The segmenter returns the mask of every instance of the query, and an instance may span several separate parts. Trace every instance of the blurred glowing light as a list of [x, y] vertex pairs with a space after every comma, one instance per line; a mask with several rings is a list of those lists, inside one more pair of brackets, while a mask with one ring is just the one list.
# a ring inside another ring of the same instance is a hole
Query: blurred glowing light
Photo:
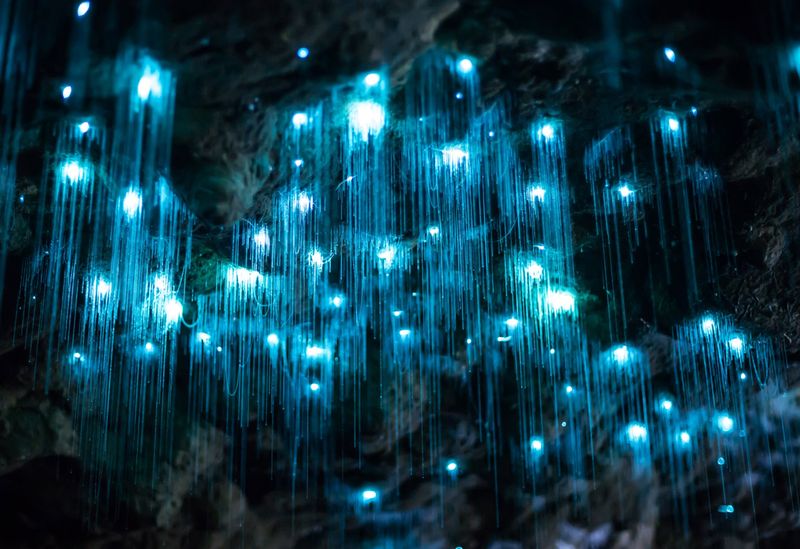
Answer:
[[467, 74], [473, 71], [474, 65], [472, 61], [465, 57], [460, 59], [457, 63], [457, 68], [459, 72], [463, 74]]
[[183, 313], [183, 306], [179, 300], [175, 299], [170, 299], [165, 303], [164, 307], [166, 318], [167, 324], [174, 324], [180, 321]]
[[378, 84], [381, 79], [380, 74], [374, 72], [366, 75], [363, 80], [364, 84], [368, 87], [372, 87]]
[[634, 443], [638, 443], [645, 442], [648, 436], [646, 427], [640, 423], [630, 423], [626, 429], [626, 435], [629, 442]]
[[452, 168], [458, 167], [462, 162], [466, 162], [469, 156], [468, 152], [459, 146], [453, 146], [442, 149], [442, 157], [445, 164]]
[[548, 140], [553, 138], [555, 134], [555, 130], [552, 124], [547, 123], [541, 126], [537, 132], [538, 136]]
[[78, 4], [76, 12], [78, 17], [82, 17], [87, 14], [90, 9], [91, 5], [89, 1], [85, 1]]
[[275, 333], [270, 333], [267, 337], [267, 342], [270, 346], [274, 346], [273, 347], [278, 345], [280, 340], [279, 339], [278, 335]]
[[680, 127], [680, 123], [677, 118], [671, 117], [669, 118], [668, 119], [668, 126], [671, 131], [675, 132], [679, 131]]
[[543, 187], [539, 186], [531, 186], [528, 191], [528, 195], [529, 199], [533, 202], [540, 202], [544, 201], [546, 191]]
[[367, 141], [370, 136], [375, 136], [379, 134], [385, 125], [385, 110], [381, 105], [373, 101], [357, 101], [349, 105], [348, 110], [348, 122], [350, 126], [356, 134], [360, 134], [362, 141]]
[[546, 297], [546, 303], [554, 313], [566, 312], [572, 312], [575, 308], [575, 296], [570, 292], [566, 290], [548, 290]]
[[154, 71], [148, 66], [140, 79], [137, 86], [137, 94], [142, 101], [147, 101], [151, 96], [160, 98], [162, 91], [160, 79], [160, 75], [158, 71]]
[[715, 421], [717, 428], [721, 431], [725, 433], [731, 432], [734, 427], [734, 420], [727, 414], [718, 414]]
[[539, 281], [542, 279], [544, 270], [542, 266], [538, 262], [531, 260], [525, 268], [525, 272], [534, 280]]
[[64, 85], [61, 90], [62, 94], [62, 98], [66, 100], [67, 99], [71, 96], [73, 89], [71, 85]]
[[313, 382], [310, 385], [309, 383], [309, 388], [312, 392], [316, 392], [319, 391], [320, 387], [319, 383]]
[[292, 117], [292, 123], [296, 130], [308, 123], [308, 117], [306, 113], [302, 112], [297, 112]]
[[205, 332], [199, 332], [197, 335], [198, 342], [199, 341], [204, 344], [208, 344], [209, 343], [211, 339], [211, 335]]
[[139, 192], [134, 189], [129, 189], [124, 196], [122, 206], [124, 212], [129, 219], [135, 217], [142, 207], [142, 198]]
[[78, 128], [81, 133], [84, 134], [88, 132], [90, 128], [90, 124], [88, 121], [84, 121], [78, 125]]
[[296, 54], [298, 58], [303, 59], [307, 58], [309, 55], [309, 49], [305, 47], [302, 47], [297, 50]]
[[676, 59], [676, 55], [673, 49], [669, 47], [665, 47], [663, 50], [664, 57], [671, 63], [674, 63]]
[[543, 439], [540, 437], [532, 437], [530, 440], [530, 447], [531, 451], [537, 454], [541, 454], [544, 448]]

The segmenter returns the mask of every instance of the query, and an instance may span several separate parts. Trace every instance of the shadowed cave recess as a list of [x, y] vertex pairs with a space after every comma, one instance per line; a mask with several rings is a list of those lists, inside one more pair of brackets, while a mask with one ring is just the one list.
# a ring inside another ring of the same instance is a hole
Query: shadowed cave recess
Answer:
[[800, 9], [792, 2], [417, 0], [231, 0], [3, 0], [0, 14], [0, 547], [518, 548], [795, 547], [800, 543]]

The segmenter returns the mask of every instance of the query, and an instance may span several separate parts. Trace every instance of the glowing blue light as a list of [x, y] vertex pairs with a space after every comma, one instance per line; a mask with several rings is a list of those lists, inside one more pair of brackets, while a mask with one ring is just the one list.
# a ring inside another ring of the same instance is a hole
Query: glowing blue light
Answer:
[[306, 113], [302, 112], [298, 112], [293, 115], [292, 119], [292, 123], [295, 128], [298, 129], [308, 123], [308, 117]]
[[504, 324], [511, 330], [515, 329], [519, 324], [519, 320], [514, 317], [510, 317], [504, 321]]
[[566, 421], [562, 421], [561, 423], [561, 427], [566, 427], [567, 425]]
[[707, 335], [712, 334], [714, 330], [716, 325], [714, 319], [710, 317], [706, 317], [702, 321], [701, 325], [703, 332]]
[[539, 186], [531, 186], [528, 191], [528, 197], [531, 202], [543, 202], [545, 195], [546, 191], [543, 187]]
[[545, 300], [551, 311], [555, 313], [568, 312], [573, 312], [575, 309], [575, 296], [570, 291], [564, 290], [548, 290]]
[[392, 310], [392, 315], [397, 318], [398, 317], [400, 317], [403, 313], [403, 311], [401, 310], [394, 310], [393, 312]]
[[211, 339], [211, 335], [205, 332], [199, 332], [197, 335], [197, 340], [203, 344], [207, 344], [209, 343]]
[[385, 268], [390, 268], [393, 264], [397, 251], [395, 247], [391, 245], [387, 245], [378, 251], [377, 255], [378, 259], [382, 260]]
[[271, 346], [273, 347], [278, 345], [280, 340], [279, 341], [279, 336], [275, 333], [270, 333], [267, 337], [267, 343]]
[[80, 360], [82, 357], [81, 353], [77, 352], [74, 352], [73, 355], [73, 359], [78, 360]]
[[375, 490], [371, 489], [366, 489], [362, 491], [361, 497], [363, 502], [368, 503], [374, 501], [378, 498], [378, 494]]
[[537, 135], [541, 138], [545, 138], [543, 139], [549, 140], [553, 138], [555, 134], [555, 130], [552, 124], [547, 123], [538, 128]]
[[380, 74], [374, 72], [366, 75], [363, 80], [364, 84], [368, 87], [372, 87], [376, 85], [380, 82], [381, 78]]
[[717, 461], [717, 464], [721, 466], [725, 465], [726, 461], [724, 457], [720, 456]]
[[337, 308], [341, 307], [344, 301], [344, 299], [341, 295], [337, 295], [333, 297], [332, 297], [330, 301], [330, 302], [333, 306]]
[[410, 336], [411, 332], [411, 330], [409, 329], [402, 329], [398, 331], [398, 333], [402, 339], [405, 339]]
[[435, 237], [439, 236], [440, 232], [440, 228], [435, 225], [433, 225], [428, 227], [427, 231], [430, 236], [435, 238]]
[[568, 384], [565, 388], [565, 392], [568, 394], [570, 394], [574, 392], [574, 390], [573, 386], [569, 385]]
[[671, 411], [673, 407], [673, 403], [671, 400], [667, 399], [663, 399], [660, 404], [660, 408], [663, 412], [667, 413], [671, 412]]
[[95, 296], [100, 297], [104, 297], [110, 293], [111, 289], [111, 284], [107, 280], [102, 277], [98, 276], [94, 281], [93, 288]]
[[303, 163], [304, 163], [302, 159], [295, 159], [294, 161], [294, 165], [298, 168], [302, 167]]
[[305, 353], [306, 357], [312, 359], [320, 358], [327, 355], [327, 350], [319, 346], [315, 345], [310, 345], [312, 346], [307, 346]]
[[300, 191], [294, 196], [293, 203], [293, 207], [297, 212], [298, 210], [301, 214], [305, 214], [314, 208], [314, 202], [313, 197], [304, 191]]
[[718, 512], [722, 513], [729, 514], [734, 512], [734, 506], [732, 505], [722, 505], [718, 507]]
[[632, 423], [627, 426], [626, 431], [626, 437], [630, 443], [641, 443], [646, 441], [648, 435], [646, 427], [640, 423]]
[[738, 336], [734, 336], [727, 341], [727, 345], [729, 349], [733, 352], [737, 354], [741, 354], [743, 350], [744, 346], [744, 341], [742, 337]]
[[532, 260], [527, 265], [525, 268], [525, 272], [533, 279], [536, 281], [540, 281], [542, 279], [544, 271], [543, 267], [536, 261]]
[[473, 71], [474, 65], [472, 61], [465, 57], [460, 59], [457, 63], [457, 70], [463, 74], [467, 74]]
[[511, 340], [511, 337], [509, 336], [499, 336], [495, 339], [499, 342], [507, 342]]
[[266, 228], [261, 228], [255, 232], [253, 238], [254, 242], [258, 247], [262, 248], [266, 248], [270, 246], [270, 240], [268, 232]]
[[614, 348], [611, 354], [614, 361], [619, 365], [626, 364], [630, 357], [630, 352], [627, 345], [621, 345]]
[[691, 442], [691, 438], [690, 434], [686, 431], [682, 431], [679, 435], [679, 439], [680, 441], [683, 445], [687, 445]]
[[78, 17], [83, 17], [90, 9], [90, 5], [91, 5], [89, 1], [85, 1], [78, 4], [76, 12]]
[[670, 63], [674, 63], [676, 59], [676, 55], [673, 49], [669, 47], [665, 47], [663, 50], [663, 53], [665, 57]]
[[61, 166], [61, 173], [62, 177], [69, 181], [70, 184], [74, 184], [85, 178], [87, 174], [87, 170], [76, 161], [68, 161]]
[[151, 353], [154, 351], [154, 345], [150, 342], [146, 342], [145, 346], [144, 347], [146, 352]]
[[469, 157], [469, 153], [460, 146], [450, 146], [442, 149], [442, 157], [445, 164], [452, 168], [456, 168], [462, 163], [467, 161]]
[[217, 352], [221, 353], [223, 349], [222, 348], [221, 346], [217, 346], [216, 349]]
[[90, 128], [90, 124], [88, 121], [84, 121], [78, 125], [78, 128], [82, 135], [88, 132]]
[[698, 110], [695, 106], [691, 107], [690, 111], [693, 116], [696, 116], [698, 112]]
[[459, 91], [455, 94], [456, 99], [460, 100], [463, 99], [464, 95], [463, 92]]
[[155, 290], [157, 294], [163, 294], [168, 293], [171, 289], [172, 284], [170, 279], [167, 275], [163, 274], [159, 274], [154, 277], [153, 284]]
[[20, 195], [19, 197], [19, 201], [20, 203], [24, 203], [25, 199], [24, 200], [24, 195]]
[[160, 97], [162, 92], [159, 72], [148, 67], [140, 79], [137, 86], [137, 93], [139, 98], [143, 101], [147, 101], [151, 95], [154, 97]]
[[164, 308], [166, 319], [167, 324], [174, 324], [180, 321], [182, 317], [183, 311], [183, 306], [179, 300], [172, 298], [174, 299], [170, 299], [165, 303]]
[[452, 460], [446, 464], [446, 470], [451, 473], [457, 472], [458, 468], [458, 466], [456, 462]]
[[626, 184], [622, 184], [618, 189], [619, 195], [624, 199], [628, 198], [628, 197], [634, 193], [634, 191]]
[[63, 99], [66, 100], [71, 96], [73, 89], [71, 85], [64, 85], [61, 90]]
[[316, 392], [319, 391], [320, 387], [319, 383], [313, 382], [309, 384], [309, 388], [312, 392]]
[[727, 414], [723, 413], [721, 414], [717, 414], [715, 422], [718, 429], [722, 432], [727, 433], [732, 431], [735, 423], [733, 419]]
[[309, 49], [305, 47], [302, 47], [297, 50], [296, 54], [298, 58], [303, 59], [307, 58], [309, 55]]
[[739, 379], [743, 381], [747, 379], [747, 374], [745, 372], [741, 372], [739, 377], [741, 378]]
[[669, 117], [667, 122], [668, 124], [669, 129], [673, 132], [678, 132], [680, 129], [680, 123], [678, 119], [673, 117]]
[[550, 356], [551, 355], [554, 355], [556, 352], [555, 348], [551, 348], [549, 351]]
[[308, 261], [310, 266], [317, 269], [321, 269], [324, 264], [324, 259], [321, 253], [318, 249], [314, 249], [308, 253]]
[[469, 345], [473, 344], [472, 343], [472, 339], [471, 338], [467, 338], [466, 340], [466, 344]]
[[369, 137], [378, 135], [384, 127], [386, 115], [383, 107], [379, 104], [373, 101], [358, 101], [348, 105], [348, 122], [353, 131], [361, 137], [362, 141], [368, 141]]
[[544, 447], [543, 439], [537, 436], [530, 439], [530, 448], [532, 452], [536, 454], [542, 454]]
[[142, 198], [140, 193], [134, 189], [129, 189], [124, 196], [122, 206], [124, 212], [129, 219], [133, 219], [142, 208]]

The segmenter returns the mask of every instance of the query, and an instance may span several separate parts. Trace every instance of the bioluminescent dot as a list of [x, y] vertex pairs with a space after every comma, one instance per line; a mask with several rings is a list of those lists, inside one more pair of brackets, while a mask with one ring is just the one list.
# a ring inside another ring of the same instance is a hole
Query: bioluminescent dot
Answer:
[[81, 133], [84, 134], [88, 132], [90, 128], [90, 124], [88, 121], [84, 121], [78, 125], [78, 128]]
[[253, 240], [256, 245], [261, 248], [265, 248], [270, 246], [270, 240], [268, 232], [266, 228], [260, 228], [255, 232], [253, 236]]
[[518, 319], [514, 317], [510, 317], [504, 321], [504, 324], [511, 330], [513, 330], [518, 327], [519, 323]]
[[319, 383], [313, 382], [309, 384], [309, 388], [312, 392], [316, 392], [319, 391], [320, 387]]
[[65, 100], [69, 99], [72, 94], [73, 89], [71, 85], [66, 85], [61, 88], [61, 90], [62, 98]]
[[140, 193], [134, 189], [127, 190], [122, 203], [123, 212], [130, 219], [134, 218], [141, 210], [142, 206], [142, 198]]
[[64, 163], [61, 168], [61, 176], [71, 184], [75, 184], [86, 177], [87, 171], [79, 162], [73, 160]]
[[546, 123], [539, 128], [537, 132], [538, 136], [547, 140], [552, 139], [555, 134], [555, 129], [552, 124]]
[[623, 199], [630, 197], [634, 192], [627, 184], [622, 184], [618, 189], [618, 191], [620, 195]]
[[717, 414], [715, 421], [718, 430], [724, 433], [732, 432], [735, 423], [732, 417], [727, 414], [723, 413], [721, 414]]
[[223, 349], [221, 346], [217, 346], [216, 349], [217, 352], [220, 353], [224, 350]]
[[401, 310], [396, 310], [392, 311], [392, 316], [394, 316], [396, 318], [401, 316], [402, 314], [403, 316], [403, 311]]
[[732, 505], [720, 505], [718, 508], [718, 512], [726, 514], [729, 514], [734, 512], [734, 506]]
[[366, 75], [363, 80], [364, 84], [368, 87], [372, 87], [380, 83], [381, 77], [379, 73], [373, 72]]
[[744, 341], [742, 337], [738, 336], [734, 336], [727, 341], [727, 346], [732, 352], [737, 354], [741, 354], [744, 348]]
[[433, 225], [428, 227], [427, 232], [431, 237], [435, 237], [439, 236], [440, 232], [440, 229], [438, 225]]
[[721, 466], [725, 465], [726, 461], [724, 457], [720, 456], [717, 461], [717, 464]]
[[310, 52], [308, 48], [304, 47], [300, 47], [296, 52], [296, 56], [301, 59], [306, 59], [309, 55]]
[[73, 359], [78, 360], [80, 360], [82, 357], [81, 353], [77, 352], [74, 352], [73, 355]]
[[293, 161], [295, 167], [299, 168], [303, 166], [304, 162], [303, 160], [298, 158]]
[[511, 336], [499, 336], [495, 339], [499, 342], [507, 342], [511, 340]]
[[380, 133], [384, 126], [386, 117], [385, 109], [379, 104], [373, 101], [357, 101], [349, 105], [347, 110], [348, 114], [348, 123], [354, 133], [359, 134], [362, 141], [368, 141], [370, 136], [376, 136]]
[[459, 91], [455, 94], [455, 98], [459, 100], [463, 99], [464, 97], [464, 96], [463, 92]]
[[659, 407], [661, 411], [668, 413], [672, 410], [673, 406], [673, 402], [671, 400], [667, 399], [663, 399], [660, 403]]
[[565, 391], [567, 394], [571, 394], [575, 391], [574, 390], [573, 386], [569, 385], [566, 385], [565, 390]]
[[398, 331], [399, 336], [403, 339], [405, 339], [409, 337], [411, 333], [411, 329], [402, 329]]
[[308, 261], [310, 266], [316, 269], [321, 269], [324, 264], [324, 259], [322, 253], [318, 249], [314, 249], [309, 252], [308, 257]]
[[337, 295], [331, 298], [330, 302], [334, 307], [339, 308], [341, 307], [344, 302], [344, 298], [340, 295]]
[[280, 341], [279, 336], [275, 333], [270, 333], [267, 337], [267, 342], [270, 346], [274, 347], [278, 345]]
[[707, 336], [713, 333], [716, 325], [714, 319], [710, 317], [706, 317], [701, 321], [701, 326], [703, 331]]
[[146, 352], [151, 353], [153, 352], [155, 348], [152, 342], [146, 342], [144, 347]]
[[388, 269], [393, 265], [394, 261], [397, 251], [395, 247], [391, 245], [387, 245], [379, 250], [377, 253], [377, 257], [383, 262], [383, 266]]
[[622, 365], [627, 363], [630, 357], [630, 352], [627, 345], [619, 345], [613, 349], [611, 354], [613, 359], [618, 365]]
[[536, 185], [538, 186], [533, 186], [528, 189], [528, 197], [530, 201], [535, 202], [543, 202], [546, 192], [546, 191], [543, 187]]
[[209, 333], [205, 332], [198, 332], [197, 336], [197, 340], [201, 343], [203, 344], [207, 344], [209, 343], [211, 339], [211, 335]]
[[538, 454], [542, 454], [544, 447], [544, 443], [542, 437], [535, 436], [530, 439], [530, 448], [533, 453]]
[[457, 69], [460, 73], [465, 74], [471, 73], [474, 69], [474, 65], [472, 61], [468, 58], [465, 57], [458, 60], [457, 65]]
[[690, 109], [691, 114], [694, 116], [695, 116], [698, 114], [698, 110], [696, 107], [692, 106]]
[[678, 119], [673, 117], [669, 117], [667, 122], [668, 124], [669, 129], [673, 132], [678, 132], [680, 128], [680, 123]]
[[79, 3], [76, 10], [76, 13], [78, 17], [82, 17], [86, 15], [89, 11], [92, 4], [88, 1], [84, 1], [80, 3]]
[[540, 281], [543, 277], [544, 269], [538, 262], [532, 260], [525, 266], [525, 271], [529, 277], [536, 281]]
[[747, 379], [747, 374], [745, 372], [741, 372], [739, 377], [741, 378], [739, 379], [743, 381]]
[[293, 202], [293, 206], [294, 210], [298, 211], [302, 214], [305, 214], [312, 210], [314, 206], [314, 201], [311, 195], [304, 191], [299, 191], [294, 197]]
[[634, 422], [628, 425], [626, 429], [626, 437], [630, 443], [637, 443], [646, 442], [648, 434], [646, 428], [643, 424]]
[[364, 489], [361, 495], [362, 501], [366, 503], [371, 502], [377, 499], [378, 495], [377, 491], [373, 489]]
[[326, 349], [316, 345], [311, 345], [306, 347], [305, 356], [311, 359], [320, 358], [326, 355], [327, 353]]
[[304, 112], [296, 112], [292, 117], [292, 123], [296, 130], [308, 123], [308, 115]]
[[575, 309], [575, 295], [566, 290], [549, 290], [546, 295], [545, 300], [551, 311], [555, 313], [560, 313], [573, 312]]
[[453, 460], [451, 460], [447, 462], [446, 466], [446, 470], [451, 473], [457, 472], [458, 468], [458, 467], [457, 463]]
[[671, 63], [674, 63], [676, 59], [676, 55], [674, 50], [673, 49], [669, 47], [665, 47], [663, 50], [664, 57]]
[[469, 156], [468, 152], [460, 146], [445, 147], [441, 152], [443, 160], [446, 165], [452, 168], [457, 167], [468, 160]]
[[679, 433], [679, 438], [680, 442], [684, 445], [688, 445], [690, 443], [691, 439], [690, 435], [687, 431], [683, 431]]
[[175, 324], [181, 321], [183, 311], [183, 306], [181, 302], [174, 298], [166, 301], [164, 308], [166, 322], [169, 324]]
[[473, 344], [472, 343], [472, 339], [471, 338], [467, 338], [466, 340], [466, 344], [469, 345]]
[[148, 67], [143, 75], [140, 79], [137, 86], [137, 93], [139, 98], [143, 101], [147, 101], [152, 96], [157, 98], [161, 96], [162, 90], [159, 71], [153, 71]]

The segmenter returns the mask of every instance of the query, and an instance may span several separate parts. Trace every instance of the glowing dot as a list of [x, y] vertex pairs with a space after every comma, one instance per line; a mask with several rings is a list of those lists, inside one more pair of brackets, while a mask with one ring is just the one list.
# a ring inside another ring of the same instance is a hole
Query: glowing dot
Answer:
[[556, 352], [555, 348], [551, 348], [549, 351], [550, 356], [551, 355], [554, 355]]
[[661, 410], [665, 412], [669, 412], [673, 409], [673, 404], [671, 400], [665, 399], [661, 401], [660, 406]]
[[734, 506], [732, 505], [722, 505], [718, 507], [718, 512], [722, 513], [729, 514], [734, 512]]
[[532, 437], [530, 441], [530, 448], [533, 452], [538, 454], [542, 453], [544, 445], [542, 437]]
[[490, 138], [495, 136], [495, 132], [494, 131], [490, 131], [489, 130], [488, 135]]
[[111, 290], [111, 284], [105, 279], [101, 277], [96, 277], [94, 284], [94, 291], [96, 295], [101, 297], [105, 296], [109, 294]]
[[327, 354], [327, 351], [323, 348], [315, 345], [307, 346], [305, 354], [307, 358], [312, 358], [310, 359], [318, 358], [322, 357]]
[[142, 198], [139, 192], [134, 189], [129, 189], [124, 196], [122, 206], [124, 212], [130, 220], [141, 210], [142, 204]]
[[78, 128], [81, 133], [84, 134], [88, 132], [90, 128], [90, 125], [88, 121], [84, 121], [78, 125]]
[[463, 162], [468, 161], [469, 153], [459, 146], [450, 146], [452, 147], [447, 147], [442, 150], [442, 157], [445, 164], [452, 168], [457, 167]]
[[509, 336], [499, 336], [496, 338], [498, 342], [507, 342], [511, 340], [511, 337]]
[[297, 130], [302, 126], [306, 125], [308, 122], [308, 117], [306, 113], [302, 112], [298, 112], [293, 115], [292, 119], [292, 123]]
[[456, 472], [458, 468], [458, 466], [456, 462], [451, 460], [446, 465], [446, 470], [449, 472]]
[[409, 329], [402, 329], [398, 331], [398, 333], [402, 339], [406, 339], [411, 334], [411, 330]]
[[377, 499], [378, 495], [376, 491], [372, 489], [365, 489], [367, 490], [363, 490], [361, 495], [362, 497], [362, 501], [365, 502], [369, 502], [373, 501]]
[[664, 57], [671, 63], [674, 63], [676, 59], [676, 55], [673, 49], [669, 47], [665, 47], [663, 50]]
[[254, 243], [259, 247], [264, 248], [270, 246], [270, 240], [268, 232], [266, 228], [262, 228], [255, 232], [253, 237]]
[[298, 58], [303, 59], [307, 58], [309, 55], [309, 49], [305, 47], [302, 47], [297, 50], [296, 54]]
[[734, 420], [729, 415], [725, 414], [718, 414], [716, 420], [716, 425], [719, 430], [725, 433], [732, 431], [734, 427]]
[[542, 279], [544, 270], [542, 266], [538, 262], [531, 260], [525, 268], [525, 272], [534, 280], [539, 281]]
[[155, 97], [160, 97], [162, 92], [159, 73], [156, 71], [154, 72], [148, 67], [143, 75], [140, 79], [137, 86], [137, 94], [142, 101], [147, 101], [151, 95]]
[[70, 184], [74, 184], [86, 177], [86, 169], [81, 166], [77, 161], [69, 161], [64, 164], [61, 169], [62, 178], [63, 177], [68, 180]]
[[342, 296], [336, 295], [338, 296], [334, 296], [331, 300], [331, 304], [335, 307], [338, 308], [342, 306], [344, 300]]
[[24, 200], [24, 195], [20, 195], [19, 197], [19, 201], [20, 203], [24, 203], [25, 199]]
[[319, 391], [320, 387], [319, 383], [313, 382], [309, 385], [309, 389], [313, 392], [315, 392]]
[[698, 112], [698, 110], [695, 106], [691, 107], [690, 111], [693, 116], [696, 116]]
[[740, 376], [740, 380], [744, 380], [743, 381], [747, 379], [747, 374], [745, 372], [741, 372], [739, 378]]
[[546, 298], [546, 302], [552, 311], [556, 313], [565, 312], [572, 312], [575, 308], [575, 297], [571, 292], [564, 290], [551, 290], [547, 292]]
[[680, 127], [680, 123], [677, 118], [671, 117], [669, 118], [668, 119], [668, 126], [671, 131], [675, 132], [679, 131]]
[[308, 257], [309, 265], [317, 269], [321, 269], [324, 264], [324, 259], [320, 251], [315, 249], [308, 253]]
[[511, 330], [515, 329], [519, 324], [519, 320], [514, 317], [510, 317], [504, 321], [504, 324]]
[[78, 360], [80, 360], [82, 355], [78, 352], [74, 352], [73, 355], [73, 359]]
[[391, 268], [395, 258], [396, 254], [396, 247], [388, 245], [378, 251], [377, 255], [378, 259], [382, 260], [385, 268]]
[[78, 4], [76, 12], [78, 17], [83, 17], [90, 9], [90, 3], [89, 1], [85, 1]]
[[566, 421], [562, 421], [561, 423], [561, 427], [566, 427], [567, 425]]
[[630, 443], [638, 443], [643, 442], [647, 440], [647, 430], [645, 426], [639, 423], [630, 423], [626, 429], [626, 435]]
[[302, 166], [304, 162], [303, 161], [302, 159], [295, 159], [294, 161], [294, 165], [299, 168], [300, 167]]
[[304, 214], [313, 209], [314, 204], [313, 197], [304, 191], [300, 191], [294, 198], [293, 203], [293, 208], [303, 214]]
[[679, 436], [681, 443], [685, 445], [689, 444], [691, 439], [690, 434], [686, 431], [682, 431]]
[[623, 199], [628, 197], [634, 193], [634, 192], [626, 183], [618, 188], [618, 191], [620, 195]]
[[717, 461], [717, 464], [721, 466], [725, 465], [726, 461], [724, 457], [719, 457]]
[[180, 321], [183, 313], [183, 306], [180, 301], [174, 299], [170, 299], [165, 303], [164, 307], [166, 318], [167, 324], [174, 324]]
[[171, 287], [171, 283], [170, 278], [163, 274], [160, 274], [154, 277], [154, 288], [157, 293], [165, 293], [169, 291]]
[[67, 99], [71, 96], [73, 89], [71, 85], [64, 85], [61, 90], [62, 94], [62, 98], [66, 100]]
[[555, 134], [555, 130], [552, 124], [545, 124], [538, 130], [537, 135], [544, 138], [548, 140], [553, 138]]
[[348, 105], [348, 123], [354, 133], [360, 135], [361, 141], [368, 141], [369, 137], [378, 135], [384, 127], [386, 115], [383, 107], [379, 104], [373, 101], [358, 101]]
[[460, 100], [463, 99], [464, 95], [463, 92], [460, 91], [455, 94], [456, 99]]
[[626, 345], [621, 345], [616, 347], [612, 351], [612, 355], [613, 359], [616, 363], [620, 365], [625, 364], [628, 360], [630, 356], [630, 351]]
[[270, 333], [267, 337], [267, 343], [271, 346], [277, 346], [279, 343], [279, 336], [275, 333]]
[[439, 236], [440, 232], [440, 228], [438, 226], [434, 225], [429, 227], [428, 227], [427, 231], [428, 233], [431, 237], [435, 237]]
[[730, 350], [735, 353], [741, 354], [744, 346], [744, 342], [742, 338], [738, 336], [736, 336], [728, 340], [727, 344]]
[[465, 74], [472, 72], [474, 65], [470, 59], [466, 58], [461, 58], [457, 63], [457, 68], [460, 73]]
[[543, 202], [545, 195], [546, 191], [543, 187], [539, 186], [532, 186], [528, 191], [528, 197], [530, 201], [535, 202]]
[[204, 344], [208, 344], [209, 343], [211, 339], [211, 335], [205, 332], [199, 332], [197, 335], [198, 342], [199, 341]]
[[473, 344], [472, 343], [472, 339], [471, 338], [467, 338], [466, 340], [466, 344], [469, 345]]
[[403, 311], [401, 310], [395, 310], [391, 312], [394, 317], [400, 317], [403, 313]]
[[708, 335], [714, 332], [715, 326], [715, 321], [711, 318], [708, 317], [703, 319], [701, 325], [703, 332]]
[[154, 346], [151, 342], [147, 342], [145, 345], [145, 351], [149, 353], [153, 352], [154, 348]]
[[570, 394], [574, 392], [574, 388], [570, 385], [567, 385], [565, 389], [566, 393], [569, 394]]
[[216, 349], [216, 351], [221, 353], [223, 349], [222, 348], [221, 346], [217, 346]]
[[381, 80], [380, 74], [374, 72], [366, 75], [363, 80], [364, 84], [368, 87], [376, 86]]

